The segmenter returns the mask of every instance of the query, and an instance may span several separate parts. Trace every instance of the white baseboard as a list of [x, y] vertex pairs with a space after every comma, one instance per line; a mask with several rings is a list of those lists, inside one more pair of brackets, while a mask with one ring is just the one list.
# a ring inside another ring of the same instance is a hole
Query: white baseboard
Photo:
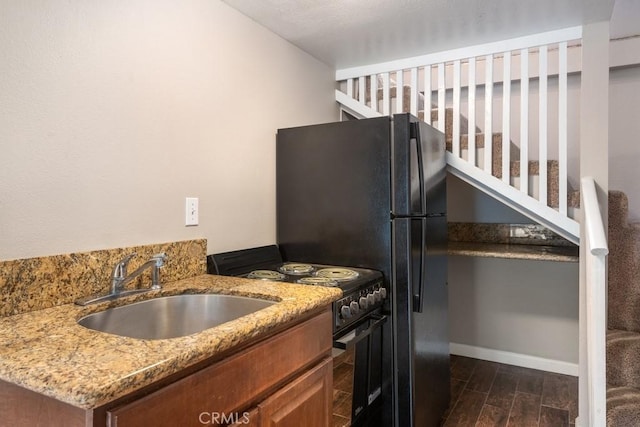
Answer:
[[479, 359], [506, 364], [556, 373], [578, 377], [578, 364], [562, 361], [523, 354], [461, 344], [452, 342], [450, 345], [450, 353], [456, 355], [464, 356]]

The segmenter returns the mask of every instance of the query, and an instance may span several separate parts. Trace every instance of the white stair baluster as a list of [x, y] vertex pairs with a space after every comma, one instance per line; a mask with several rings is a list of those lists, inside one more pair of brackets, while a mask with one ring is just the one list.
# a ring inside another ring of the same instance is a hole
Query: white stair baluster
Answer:
[[388, 72], [382, 74], [383, 82], [383, 115], [387, 116], [390, 115], [390, 76]]
[[476, 166], [476, 119], [476, 57], [470, 57], [468, 64], [468, 132], [468, 160], [472, 165]]
[[529, 53], [527, 48], [520, 50], [520, 139], [520, 190], [528, 195], [529, 173], [528, 136], [529, 114]]
[[446, 123], [445, 114], [446, 92], [445, 67], [445, 64], [441, 62], [438, 66], [438, 124], [437, 129], [444, 133], [445, 131], [445, 121]]
[[362, 76], [358, 78], [358, 99], [360, 103], [364, 104], [366, 99], [365, 91], [366, 77]]
[[399, 69], [396, 73], [396, 109], [395, 113], [403, 113], [404, 83], [403, 79], [404, 75], [404, 71]]
[[547, 46], [541, 46], [539, 49], [539, 116], [538, 120], [539, 124], [539, 158], [540, 166], [539, 170], [540, 174], [539, 179], [539, 200], [546, 205], [549, 204], [547, 191], [548, 171], [547, 167], [548, 153], [547, 119], [548, 87], [547, 81], [548, 71], [548, 53]]
[[431, 112], [432, 105], [431, 100], [432, 89], [431, 78], [432, 78], [430, 65], [426, 65], [423, 70], [424, 74], [424, 96], [423, 109], [424, 121], [428, 124], [432, 125]]
[[461, 78], [461, 63], [460, 59], [453, 62], [453, 109], [452, 132], [452, 153], [456, 156], [461, 157], [460, 144], [460, 118], [461, 110], [460, 106]]
[[559, 210], [561, 214], [567, 215], [567, 158], [568, 134], [567, 126], [568, 122], [567, 111], [567, 42], [561, 42], [558, 46], [559, 51], [558, 56], [559, 68], [558, 72], [559, 88], [558, 123], [559, 167]]
[[502, 124], [502, 179], [505, 183], [510, 184], [510, 122], [511, 74], [511, 51], [506, 51], [503, 56], [503, 93]]
[[419, 94], [418, 87], [418, 69], [415, 67], [411, 69], [411, 88], [410, 109], [410, 113], [417, 117], [418, 113]]
[[493, 150], [493, 138], [492, 134], [493, 116], [493, 55], [490, 54], [485, 56], [485, 110], [484, 133], [484, 169], [488, 174], [492, 174]]
[[378, 88], [377, 83], [378, 83], [376, 74], [372, 74], [370, 77], [370, 91], [371, 107], [376, 113], [378, 110], [378, 103], [377, 94]]

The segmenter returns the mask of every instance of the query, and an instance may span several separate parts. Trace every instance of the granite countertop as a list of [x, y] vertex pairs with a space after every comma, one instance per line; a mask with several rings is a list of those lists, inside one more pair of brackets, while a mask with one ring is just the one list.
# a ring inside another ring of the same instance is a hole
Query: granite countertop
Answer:
[[[0, 379], [84, 409], [97, 407], [206, 359], [273, 330], [277, 326], [294, 320], [302, 315], [329, 304], [341, 296], [341, 291], [336, 288], [307, 286], [276, 282], [269, 282], [211, 275], [203, 275], [166, 284], [161, 290], [85, 307], [68, 304], [36, 311], [0, 318]], [[143, 340], [102, 333], [79, 326], [76, 322], [80, 317], [115, 306], [156, 296], [206, 292], [257, 297], [278, 301], [278, 303], [247, 316], [189, 336], [162, 340]]]
[[475, 242], [452, 242], [450, 241], [448, 245], [448, 254], [453, 255], [498, 258], [533, 260], [567, 262], [578, 262], [579, 258], [578, 247], [570, 246], [550, 246], [518, 244], [489, 243]]

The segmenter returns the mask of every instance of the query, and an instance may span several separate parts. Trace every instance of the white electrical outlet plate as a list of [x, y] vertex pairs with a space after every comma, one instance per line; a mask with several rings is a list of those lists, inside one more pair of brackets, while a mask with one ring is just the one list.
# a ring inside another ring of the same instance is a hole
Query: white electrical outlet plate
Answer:
[[190, 197], [186, 197], [185, 216], [185, 226], [194, 226], [198, 225], [198, 198]]

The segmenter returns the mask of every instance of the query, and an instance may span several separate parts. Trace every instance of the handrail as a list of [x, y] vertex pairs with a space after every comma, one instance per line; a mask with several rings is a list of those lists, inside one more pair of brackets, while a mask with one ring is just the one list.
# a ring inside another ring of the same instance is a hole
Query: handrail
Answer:
[[606, 326], [607, 321], [606, 308], [606, 256], [609, 251], [596, 192], [596, 184], [591, 176], [581, 178], [582, 205], [584, 209], [584, 225], [585, 229], [584, 238], [585, 252], [584, 269], [584, 283], [581, 283], [581, 300], [585, 306], [581, 306], [580, 323], [581, 339], [585, 345], [581, 344], [580, 355], [580, 376], [579, 380], [580, 392], [579, 416], [580, 425], [592, 427], [604, 427], [606, 423]]
[[609, 252], [606, 236], [597, 198], [595, 182], [592, 177], [588, 176], [581, 179], [581, 191], [583, 196], [584, 204], [585, 232], [589, 235], [589, 250], [593, 255], [600, 256], [606, 256]]
[[425, 65], [442, 63], [465, 59], [474, 56], [478, 57], [496, 53], [525, 48], [530, 48], [569, 40], [582, 39], [582, 25], [573, 27], [505, 40], [439, 52], [408, 58], [379, 63], [336, 70], [335, 77], [337, 81], [368, 75], [395, 71], [401, 69], [408, 69]]

